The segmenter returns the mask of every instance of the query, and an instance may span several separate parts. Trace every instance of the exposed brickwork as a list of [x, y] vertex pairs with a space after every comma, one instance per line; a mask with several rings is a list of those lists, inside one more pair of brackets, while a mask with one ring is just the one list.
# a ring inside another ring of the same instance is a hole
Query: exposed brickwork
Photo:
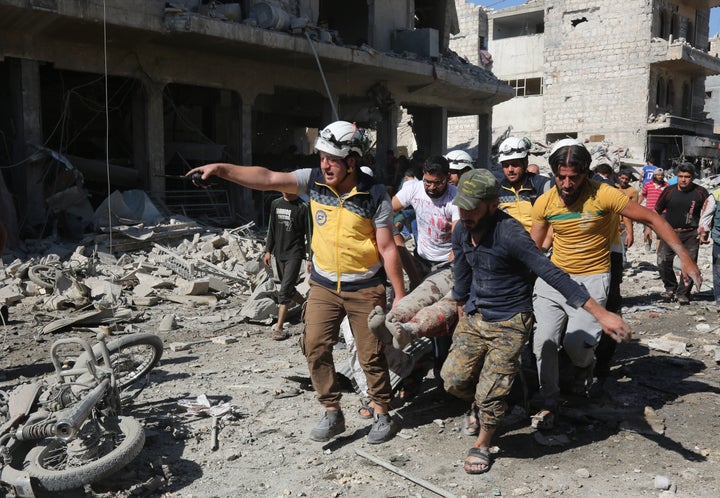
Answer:
[[[515, 74], [495, 73], [501, 79], [542, 76], [544, 81], [542, 104], [542, 123], [537, 119], [512, 119], [522, 115], [521, 98], [494, 107], [493, 123], [511, 123], [515, 133], [544, 141], [548, 135], [575, 134], [579, 137], [602, 136], [614, 144], [630, 148], [632, 156], [642, 160], [645, 154], [649, 115], [671, 115], [696, 123], [704, 118], [704, 79], [696, 73], [683, 72], [681, 63], [656, 64], [662, 61], [672, 60], [671, 53], [684, 50], [706, 50], [708, 42], [709, 9], [695, 9], [689, 2], [658, 0], [545, 0], [544, 33], [536, 43], [543, 43], [543, 70], [528, 75], [529, 67], [523, 68], [523, 59], [518, 57], [511, 67]], [[674, 22], [675, 40], [667, 34], [667, 25]], [[504, 127], [498, 125], [493, 134], [504, 132]], [[666, 29], [661, 29], [661, 19], [665, 19]], [[692, 56], [696, 59], [705, 54], [696, 53]], [[505, 39], [496, 43], [515, 43]], [[685, 40], [698, 49], [692, 49]], [[490, 41], [491, 52], [495, 42]], [[684, 40], [676, 39], [684, 34]]]

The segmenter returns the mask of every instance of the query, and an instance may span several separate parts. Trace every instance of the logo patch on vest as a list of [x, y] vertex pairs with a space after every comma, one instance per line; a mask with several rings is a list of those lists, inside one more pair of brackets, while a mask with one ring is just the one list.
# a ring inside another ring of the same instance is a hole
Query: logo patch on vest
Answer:
[[316, 223], [320, 226], [324, 225], [326, 223], [327, 219], [327, 215], [324, 210], [319, 210], [316, 212], [315, 219]]

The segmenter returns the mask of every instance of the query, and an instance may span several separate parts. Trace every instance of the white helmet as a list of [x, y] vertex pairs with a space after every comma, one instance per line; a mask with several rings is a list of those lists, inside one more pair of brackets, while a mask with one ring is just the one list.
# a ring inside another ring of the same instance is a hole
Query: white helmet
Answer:
[[522, 138], [510, 136], [501, 143], [499, 147], [499, 154], [498, 161], [501, 162], [514, 159], [526, 158], [528, 155], [528, 143]]
[[315, 150], [322, 151], [334, 156], [345, 158], [353, 151], [362, 157], [367, 141], [367, 137], [364, 129], [358, 128], [355, 124], [344, 121], [336, 121], [326, 126], [319, 134], [315, 143]]
[[459, 171], [463, 170], [467, 168], [473, 168], [473, 161], [471, 156], [467, 152], [460, 150], [454, 150], [447, 153], [445, 157], [449, 163], [449, 169], [452, 171]]

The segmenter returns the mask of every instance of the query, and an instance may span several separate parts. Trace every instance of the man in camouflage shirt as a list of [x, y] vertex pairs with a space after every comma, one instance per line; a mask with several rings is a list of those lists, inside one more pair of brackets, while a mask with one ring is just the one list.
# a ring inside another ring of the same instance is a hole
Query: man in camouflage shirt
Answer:
[[451, 297], [458, 303], [461, 318], [454, 332], [452, 348], [441, 373], [447, 392], [467, 401], [473, 401], [474, 418], [478, 421], [477, 438], [464, 463], [464, 470], [471, 475], [487, 472], [491, 464], [489, 450], [491, 439], [507, 408], [506, 398], [519, 369], [519, 358], [533, 325], [532, 285], [530, 275], [531, 270], [560, 292], [571, 306], [584, 309], [593, 315], [607, 333], [617, 340], [630, 340], [630, 327], [619, 316], [606, 310], [591, 297], [586, 290], [553, 264], [538, 250], [527, 231], [518, 220], [498, 209], [498, 182], [488, 170], [474, 170], [463, 175], [458, 185], [458, 193], [453, 202], [459, 207], [460, 219], [452, 233], [454, 284]]

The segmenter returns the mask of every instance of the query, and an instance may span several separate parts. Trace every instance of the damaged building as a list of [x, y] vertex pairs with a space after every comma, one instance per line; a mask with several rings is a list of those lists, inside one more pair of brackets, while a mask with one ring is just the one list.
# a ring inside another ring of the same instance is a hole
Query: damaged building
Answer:
[[[488, 159], [492, 106], [512, 97], [512, 89], [486, 69], [449, 51], [449, 39], [460, 31], [455, 1], [411, 0], [342, 1], [310, 0], [224, 2], [204, 0], [0, 0], [0, 137], [2, 222], [8, 227], [10, 242], [47, 235], [54, 219], [72, 232], [85, 229], [87, 206], [97, 207], [110, 191], [141, 189], [164, 209], [233, 226], [247, 219], [261, 221], [268, 201], [264, 194], [223, 183], [201, 192], [180, 177], [193, 166], [214, 161], [262, 165], [276, 170], [315, 164], [312, 146], [314, 133], [337, 116], [374, 131], [378, 175], [385, 176], [386, 150], [398, 147], [397, 128], [403, 115], [409, 116], [417, 148], [432, 154], [447, 150], [447, 119], [469, 115], [480, 125], [473, 137], [481, 164]], [[47, 200], [60, 192], [66, 195], [51, 206]], [[76, 212], [63, 208], [75, 204]]]
[[593, 142], [610, 144], [622, 150], [622, 162], [632, 165], [643, 165], [647, 155], [654, 156], [656, 164], [668, 167], [680, 159], [690, 159], [703, 166], [706, 172], [718, 170], [719, 143], [713, 134], [713, 121], [705, 110], [705, 81], [708, 76], [720, 74], [720, 60], [715, 53], [709, 53], [708, 37], [710, 8], [720, 6], [718, 0], [580, 0], [576, 1], [530, 0], [526, 4], [490, 12], [489, 18], [489, 49], [494, 61], [493, 72], [514, 87], [515, 98], [497, 105], [493, 111], [493, 136], [499, 136], [509, 131], [547, 144], [561, 138], [574, 137]]

